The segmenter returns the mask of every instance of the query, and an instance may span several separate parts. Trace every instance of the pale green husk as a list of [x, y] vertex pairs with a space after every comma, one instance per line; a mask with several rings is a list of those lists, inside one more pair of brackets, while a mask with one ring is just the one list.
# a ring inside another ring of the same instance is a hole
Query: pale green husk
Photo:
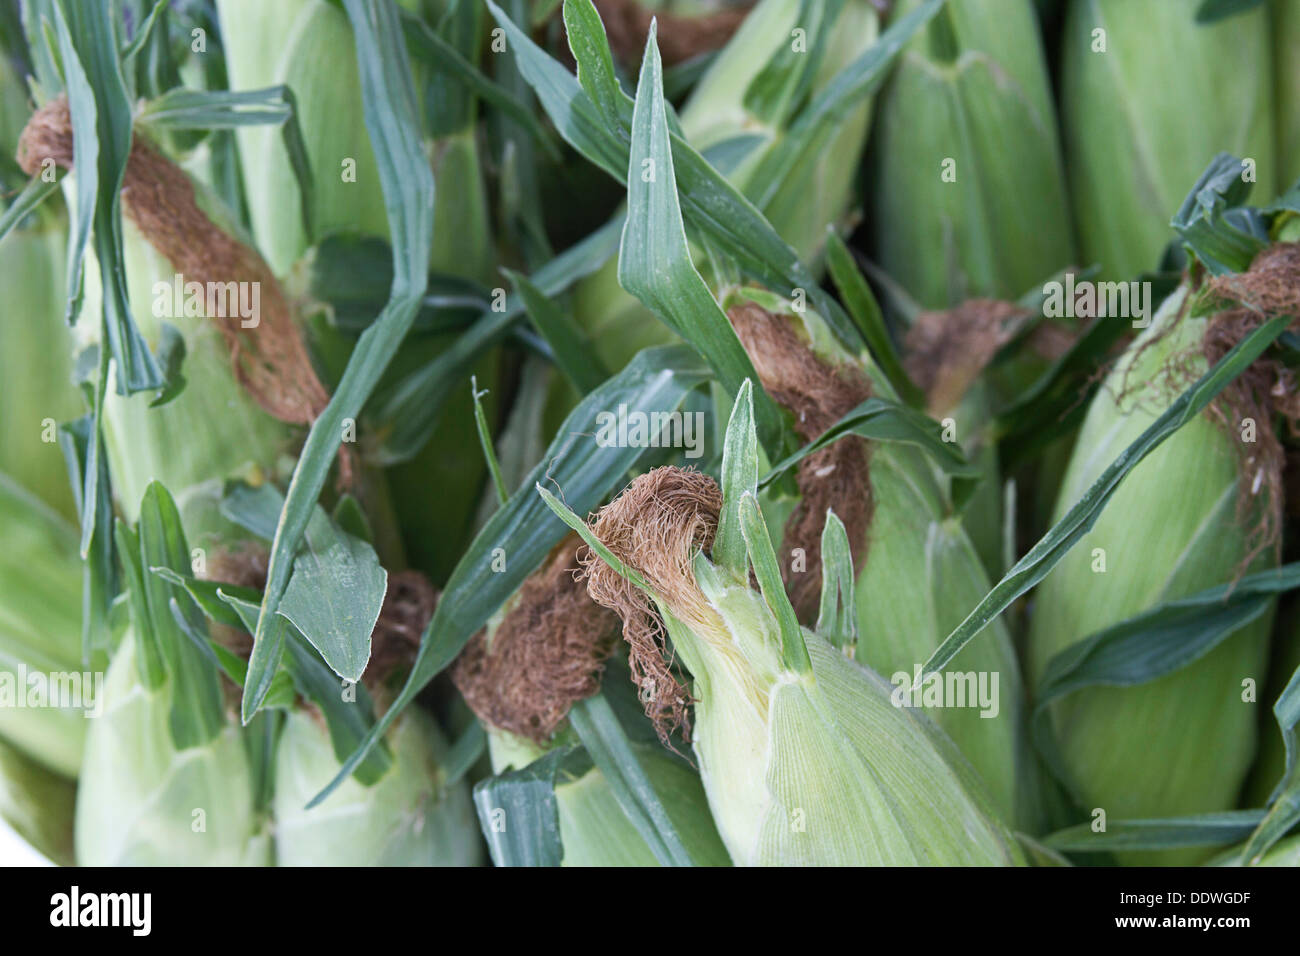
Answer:
[[[1077, 543], [1037, 590], [1028, 646], [1029, 670], [1037, 681], [1053, 656], [1095, 632], [1166, 601], [1181, 598], [1234, 579], [1245, 555], [1245, 529], [1237, 516], [1239, 453], [1232, 434], [1202, 414], [1182, 427], [1128, 475], [1090, 532]], [[1156, 681], [1132, 688], [1087, 688], [1066, 698], [1052, 709], [1052, 722], [1074, 795], [1082, 811], [1103, 808], [1111, 820], [1171, 817], [1233, 808], [1255, 751], [1259, 704], [1243, 701], [1243, 680], [1264, 684], [1271, 613], [1241, 629], [1199, 660]], [[1169, 297], [1096, 394], [1080, 432], [1055, 511], [1058, 521], [1098, 476], [1169, 404], [1191, 379], [1160, 375], [1178, 352], [1193, 378], [1204, 370], [1198, 348], [1206, 319], [1179, 316], [1187, 294], [1185, 286]], [[1178, 857], [1195, 859], [1195, 850]]]
[[[1266, 4], [1205, 26], [1193, 21], [1202, 0], [1080, 0], [1069, 5], [1062, 44], [1062, 120], [1066, 150], [1071, 159], [1071, 194], [1083, 261], [1100, 264], [1103, 279], [1130, 279], [1140, 272], [1155, 269], [1166, 244], [1174, 237], [1168, 223], [1210, 159], [1222, 150], [1256, 161], [1257, 196], [1273, 197], [1281, 174], [1275, 167], [1274, 96], [1269, 11]], [[1093, 52], [1094, 30], [1105, 30], [1106, 53]]]
[[170, 682], [151, 692], [140, 682], [134, 636], [128, 633], [109, 667], [105, 685], [103, 714], [91, 722], [77, 795], [76, 822], [76, 853], [78, 864], [91, 866], [270, 865], [273, 851], [265, 822], [255, 808], [253, 772], [239, 726], [231, 721], [207, 744], [177, 752], [169, 732]]
[[471, 866], [480, 863], [481, 847], [467, 785], [462, 781], [448, 787], [441, 766], [448, 748], [434, 722], [416, 706], [407, 710], [387, 736], [395, 758], [386, 774], [369, 787], [350, 777], [321, 804], [311, 809], [304, 809], [341, 768], [324, 727], [306, 711], [291, 712], [279, 739], [275, 770], [275, 850], [279, 866]]
[[1276, 101], [1275, 105], [1278, 166], [1275, 182], [1280, 191], [1296, 184], [1300, 179], [1300, 72], [1295, 66], [1300, 60], [1300, 5], [1286, 2], [1277, 2], [1272, 5], [1272, 29], [1274, 37], [1274, 66], [1276, 82]]
[[777, 621], [758, 593], [701, 557], [696, 563], [698, 584], [721, 625], [708, 633], [692, 631], [668, 616], [673, 643], [694, 678], [695, 712], [694, 747], [714, 817], [732, 858], [739, 865], [1005, 865], [1023, 863], [1023, 855], [1009, 832], [997, 820], [981, 784], [947, 737], [919, 712], [891, 703], [891, 689], [878, 674], [850, 660], [813, 632], [802, 631], [812, 663], [811, 673], [797, 674], [784, 667], [776, 651]]
[[[302, 253], [324, 235], [342, 229], [388, 238], [388, 226], [377, 166], [364, 123], [360, 81], [352, 31], [342, 7], [322, 0], [218, 0], [216, 5], [221, 25], [231, 90], [246, 90], [286, 83], [295, 94], [299, 120], [312, 170], [315, 190], [314, 225], [318, 235], [306, 237], [300, 211], [298, 186], [278, 127], [245, 127], [237, 131], [241, 166], [255, 241], [276, 275], [284, 275]], [[344, 181], [344, 161], [355, 160], [355, 181]]]
[[26, 698], [28, 687], [20, 683], [22, 675], [82, 674], [104, 670], [100, 658], [83, 665], [80, 621], [82, 574], [76, 531], [69, 523], [0, 472], [0, 525], [4, 530], [4, 547], [0, 549], [0, 580], [4, 580], [6, 597], [0, 602], [0, 737], [49, 770], [73, 780], [77, 775], [89, 722], [79, 708], [14, 706], [18, 697]]
[[[880, 99], [872, 148], [874, 187], [873, 227], [877, 261], [925, 308], [947, 308], [973, 296], [1014, 299], [1072, 261], [1074, 252], [1054, 106], [1036, 16], [1029, 0], [968, 0], [949, 5], [909, 44]], [[918, 4], [913, 0], [898, 6], [895, 16]], [[942, 176], [949, 160], [954, 182]]]

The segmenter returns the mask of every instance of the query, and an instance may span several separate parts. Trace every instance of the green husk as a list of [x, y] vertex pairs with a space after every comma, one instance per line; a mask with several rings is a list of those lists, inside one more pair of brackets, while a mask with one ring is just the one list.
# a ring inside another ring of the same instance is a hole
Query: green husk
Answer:
[[0, 740], [0, 818], [44, 856], [55, 863], [71, 866], [74, 862], [73, 843], [73, 829], [76, 783], [54, 773]]
[[[1168, 223], [1210, 159], [1223, 150], [1256, 161], [1257, 195], [1273, 197], [1283, 172], [1275, 168], [1274, 89], [1269, 15], [1265, 5], [1203, 26], [1193, 21], [1201, 0], [1081, 0], [1069, 6], [1062, 45], [1062, 122], [1067, 153], [1072, 159], [1071, 198], [1084, 262], [1101, 264], [1101, 279], [1127, 279], [1156, 267], [1166, 244], [1174, 238]], [[1105, 30], [1106, 53], [1092, 52], [1097, 29]]]
[[[872, 227], [877, 260], [923, 307], [941, 310], [975, 297], [1013, 299], [1073, 261], [1074, 251], [1054, 106], [1035, 13], [1029, 0], [970, 0], [948, 5], [910, 42], [880, 99], [873, 142], [874, 208]], [[914, 0], [898, 5], [896, 16], [917, 5]], [[954, 181], [944, 176], [949, 160]]]
[[1275, 107], [1277, 143], [1277, 170], [1275, 182], [1279, 190], [1290, 187], [1300, 179], [1300, 72], [1295, 69], [1296, 62], [1300, 60], [1300, 7], [1293, 3], [1277, 2], [1271, 5], [1276, 98]]
[[[248, 90], [286, 83], [295, 94], [298, 116], [313, 174], [315, 197], [313, 222], [317, 235], [306, 236], [300, 210], [300, 193], [279, 129], [272, 127], [245, 127], [237, 132], [241, 166], [254, 238], [276, 275], [283, 276], [307, 249], [329, 233], [342, 230], [388, 238], [388, 226], [378, 172], [363, 118], [361, 87], [352, 32], [342, 8], [325, 0], [286, 0], [269, 4], [259, 0], [217, 0], [231, 90]], [[345, 161], [355, 163], [355, 181], [344, 179]]]
[[303, 808], [337, 774], [340, 764], [325, 729], [314, 715], [299, 709], [289, 715], [279, 738], [274, 777], [275, 847], [278, 866], [474, 866], [481, 861], [481, 848], [467, 786], [463, 781], [448, 786], [443, 768], [448, 748], [435, 723], [417, 707], [407, 709], [387, 737], [394, 757], [390, 769], [369, 787], [351, 777], [322, 803], [310, 809]]
[[[1099, 630], [1163, 602], [1187, 596], [1234, 579], [1246, 555], [1247, 530], [1237, 512], [1240, 461], [1233, 434], [1204, 415], [1187, 423], [1131, 472], [1095, 524], [1038, 588], [1028, 643], [1028, 669], [1037, 681], [1053, 656]], [[1073, 796], [1082, 811], [1102, 808], [1112, 820], [1165, 818], [1233, 808], [1256, 748], [1258, 704], [1243, 701], [1243, 679], [1264, 680], [1271, 612], [1231, 635], [1205, 656], [1171, 674], [1137, 687], [1083, 689], [1052, 707], [1052, 723]], [[1092, 401], [1064, 479], [1056, 511], [1057, 521], [1098, 475], [1176, 396], [1184, 379], [1167, 373], [1179, 355], [1196, 375], [1205, 368], [1198, 349], [1207, 320], [1183, 314], [1188, 292], [1186, 285], [1167, 298], [1150, 326], [1132, 345]], [[1192, 862], [1204, 854], [1188, 851], [1151, 857], [1133, 854], [1133, 861]], [[1251, 568], [1265, 567], [1272, 559], [1265, 553]]]
[[22, 674], [62, 675], [103, 671], [103, 662], [98, 655], [90, 664], [82, 664], [80, 619], [82, 576], [77, 533], [67, 521], [0, 472], [0, 526], [4, 527], [5, 545], [0, 551], [0, 580], [5, 581], [6, 597], [0, 604], [0, 738], [43, 767], [65, 778], [75, 779], [81, 763], [83, 743], [91, 723], [80, 708], [20, 707], [7, 697], [24, 698], [28, 689]]
[[86, 866], [270, 865], [273, 845], [264, 820], [256, 808], [254, 774], [239, 725], [230, 721], [205, 745], [178, 751], [168, 730], [173, 685], [169, 682], [151, 691], [142, 683], [137, 663], [136, 634], [128, 633], [109, 667], [104, 690], [104, 712], [91, 726], [77, 795], [76, 852], [78, 863]]

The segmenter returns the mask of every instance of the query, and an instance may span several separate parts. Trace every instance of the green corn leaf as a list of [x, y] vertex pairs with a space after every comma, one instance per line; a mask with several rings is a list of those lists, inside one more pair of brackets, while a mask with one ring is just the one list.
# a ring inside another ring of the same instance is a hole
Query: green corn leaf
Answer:
[[[108, 624], [110, 607], [119, 591], [116, 556], [111, 486], [105, 457], [95, 450], [98, 445], [93, 416], [88, 416], [59, 426], [58, 437], [74, 493], [76, 507], [82, 522], [82, 541], [91, 530], [89, 549], [83, 551], [82, 647], [84, 660], [89, 660], [93, 651], [107, 648], [110, 631]], [[86, 508], [89, 469], [94, 465], [97, 475], [93, 485], [99, 490], [90, 509]]]
[[780, 570], [768, 531], [754, 494], [747, 492], [740, 497], [740, 526], [752, 567], [764, 600], [776, 619], [779, 626], [783, 660], [786, 666], [797, 674], [811, 674], [811, 662], [799, 623], [782, 582]]
[[473, 796], [483, 834], [495, 866], [559, 867], [563, 858], [558, 809], [555, 793], [556, 779], [568, 769], [576, 776], [579, 772], [574, 762], [590, 764], [590, 760], [576, 745], [553, 750], [524, 768], [487, 778], [475, 787]]
[[122, 248], [120, 191], [131, 146], [132, 111], [120, 69], [109, 7], [103, 4], [83, 4], [57, 0], [52, 7], [64, 71], [74, 139], [74, 160], [77, 171], [77, 206], [76, 227], [69, 257], [69, 320], [80, 313], [83, 287], [84, 251], [92, 236], [102, 281], [104, 340], [108, 343], [117, 367], [118, 391], [125, 394], [162, 388], [166, 383], [132, 317], [126, 290]]
[[342, 438], [344, 420], [355, 420], [409, 329], [425, 291], [427, 265], [432, 246], [433, 176], [424, 154], [408, 60], [393, 6], [375, 0], [344, 0], [355, 34], [367, 125], [379, 168], [393, 243], [394, 277], [391, 299], [378, 320], [362, 334], [330, 403], [312, 426], [291, 482], [271, 550], [266, 590], [257, 626], [241, 710], [246, 724], [261, 706], [283, 651], [283, 628], [274, 624], [291, 575], [293, 560]]
[[[277, 671], [276, 678], [287, 672], [298, 692], [317, 706], [325, 719], [334, 753], [339, 760], [352, 753], [374, 725], [373, 704], [367, 691], [360, 684], [350, 689], [355, 699], [345, 701], [342, 686], [332, 671], [286, 618], [277, 617], [272, 625], [281, 629], [281, 638], [287, 648], [282, 669]], [[378, 780], [391, 765], [391, 757], [384, 746], [370, 749], [353, 770], [358, 781], [368, 785]], [[250, 632], [257, 622], [259, 605], [254, 601], [246, 601], [222, 589], [218, 593], [239, 615], [244, 629]], [[269, 691], [265, 700], [271, 700]]]
[[189, 628], [206, 629], [201, 613], [184, 590], [145, 570], [155, 567], [168, 567], [176, 571], [190, 569], [190, 553], [181, 524], [179, 512], [171, 496], [159, 482], [153, 481], [147, 487], [140, 506], [138, 529], [139, 552], [130, 558], [139, 577], [132, 582], [141, 586], [147, 612], [148, 626], [172, 684], [171, 735], [178, 749], [202, 745], [216, 737], [224, 726], [224, 710], [217, 675], [209, 660], [200, 654], [172, 615], [171, 602], [178, 602]]
[[610, 376], [593, 350], [588, 337], [571, 315], [559, 307], [527, 278], [510, 270], [503, 271], [514, 286], [529, 317], [538, 331], [552, 348], [559, 369], [581, 395], [593, 390]]
[[1195, 20], [1198, 24], [1209, 24], [1250, 10], [1262, 4], [1266, 0], [1203, 0], [1196, 13]]
[[56, 168], [54, 175], [49, 182], [38, 175], [31, 179], [0, 216], [0, 242], [46, 199], [56, 191], [65, 171]]
[[[320, 505], [314, 506], [301, 546], [293, 559], [291, 576], [278, 611], [310, 642], [340, 677], [353, 682], [359, 680], [369, 659], [371, 637], [386, 593], [387, 575], [366, 537], [347, 534], [327, 517]], [[267, 541], [273, 538], [285, 498], [269, 483], [254, 487], [241, 482], [229, 482], [219, 505], [222, 515]]]
[[513, 120], [553, 159], [559, 160], [559, 152], [552, 138], [533, 113], [523, 106], [509, 91], [486, 76], [457, 49], [416, 16], [402, 11], [401, 21], [408, 48], [416, 60], [462, 84], [475, 95]]
[[303, 537], [304, 545], [293, 560], [291, 576], [278, 609], [317, 650], [329, 666], [343, 679], [355, 682], [359, 680], [369, 660], [372, 634], [382, 606], [387, 587], [387, 573], [381, 566], [373, 548], [364, 541], [344, 533], [333, 524], [318, 505], [313, 510]]
[[[709, 362], [725, 389], [735, 396], [744, 381], [757, 379], [753, 366], [727, 318], [692, 262], [679, 205], [662, 88], [662, 71], [653, 25], [647, 40], [632, 121], [632, 139], [627, 173], [628, 213], [619, 255], [618, 282], [642, 301]], [[780, 454], [787, 439], [780, 410], [761, 388], [755, 388], [755, 418], [760, 440], [771, 455]], [[590, 4], [580, 2], [565, 5], [577, 7]]]
[[499, 504], [503, 505], [509, 500], [509, 492], [496, 454], [490, 429], [482, 405], [481, 397], [488, 392], [478, 390], [476, 378], [471, 378], [471, 392], [473, 400], [476, 428], [482, 450], [498, 496]]
[[452, 745], [442, 766], [445, 787], [456, 786], [469, 772], [473, 766], [486, 751], [487, 743], [487, 735], [481, 723], [473, 721]]
[[1268, 812], [1247, 842], [1242, 853], [1243, 860], [1251, 864], [1258, 863], [1272, 846], [1290, 831], [1300, 820], [1300, 748], [1297, 744], [1296, 728], [1300, 721], [1300, 667], [1294, 673], [1273, 707], [1273, 712], [1283, 737], [1285, 750], [1285, 770], [1282, 780], [1271, 796]]
[[1126, 323], [1104, 319], [1094, 321], [1048, 369], [1015, 401], [999, 413], [992, 426], [993, 434], [999, 437], [999, 454], [1004, 470], [1008, 471], [1029, 458], [1051, 440], [1069, 431], [1086, 413], [1090, 397], [1099, 385], [1093, 374], [1103, 363], [1111, 348], [1127, 330]]
[[1255, 211], [1242, 208], [1253, 184], [1242, 179], [1243, 162], [1229, 153], [1220, 153], [1214, 158], [1198, 180], [1171, 221], [1171, 225], [1181, 235], [1186, 246], [1215, 275], [1246, 271], [1254, 257], [1268, 245], [1269, 238], [1261, 216]]
[[507, 503], [492, 515], [452, 572], [423, 638], [411, 676], [378, 725], [345, 764], [339, 775], [312, 802], [319, 803], [333, 790], [415, 695], [459, 654], [468, 640], [523, 582], [564, 535], [563, 525], [537, 495], [534, 486], [543, 481], [560, 487], [570, 505], [584, 511], [594, 507], [617, 486], [650, 449], [600, 446], [592, 437], [598, 429], [599, 415], [621, 405], [648, 413], [675, 411], [691, 392], [708, 380], [708, 373], [684, 346], [645, 349], [625, 369], [583, 399], [567, 418], [542, 459]]
[[284, 145], [301, 195], [301, 213], [306, 236], [316, 235], [312, 220], [315, 207], [314, 179], [292, 92], [286, 85], [279, 85], [263, 89], [242, 91], [173, 89], [149, 103], [141, 120], [158, 129], [189, 130], [228, 130], [247, 126], [272, 125], [281, 127]]
[[1110, 852], [1136, 850], [1160, 850], [1190, 847], [1206, 847], [1232, 844], [1245, 838], [1262, 818], [1262, 811], [1244, 810], [1152, 820], [1108, 821], [1105, 832], [1093, 832], [1091, 824], [1082, 824], [1053, 833], [1041, 841], [1049, 848], [1061, 852]]
[[874, 360], [895, 392], [906, 405], [919, 408], [924, 402], [924, 394], [908, 377], [886, 326], [880, 306], [844, 242], [832, 229], [828, 229], [826, 251], [827, 268]]
[[[486, 311], [447, 349], [432, 362], [377, 394], [368, 410], [382, 428], [390, 429], [386, 439], [376, 456], [378, 464], [394, 464], [412, 457], [428, 442], [444, 400], [465, 377], [479, 356], [505, 336], [524, 313], [522, 302], [517, 300], [502, 311]], [[620, 215], [533, 273], [529, 280], [546, 296], [555, 296], [583, 277], [599, 269], [617, 250], [623, 222]]]
[[[964, 481], [978, 477], [978, 467], [966, 461], [957, 443], [943, 440], [941, 427], [922, 412], [878, 397], [872, 397], [863, 402], [815, 440], [773, 466], [758, 484], [762, 490], [778, 480], [806, 457], [846, 435], [852, 434], [879, 441], [897, 441], [919, 446], [944, 473]], [[954, 497], [960, 497], [960, 488], [955, 486]]]
[[136, 663], [141, 683], [152, 691], [162, 685], [166, 676], [164, 659], [158, 639], [154, 633], [143, 585], [143, 575], [139, 557], [140, 548], [139, 534], [118, 518], [114, 526], [115, 543], [122, 562], [123, 578], [137, 643]]
[[821, 538], [821, 548], [823, 579], [816, 631], [834, 645], [852, 656], [858, 639], [855, 588], [856, 583], [851, 551], [846, 529], [842, 521], [828, 508]]
[[1187, 598], [1164, 603], [1116, 624], [1061, 651], [1048, 663], [1036, 693], [1036, 706], [1030, 722], [1034, 741], [1049, 768], [1071, 792], [1075, 792], [1055, 745], [1049, 710], [1052, 703], [1090, 686], [1131, 686], [1146, 683], [1185, 667], [1214, 649], [1219, 643], [1268, 611], [1277, 594], [1300, 586], [1300, 564], [1292, 564], [1242, 577], [1239, 581], [1211, 588]]
[[747, 572], [748, 556], [740, 524], [739, 506], [744, 494], [757, 492], [758, 468], [757, 436], [753, 420], [752, 383], [747, 379], [737, 393], [725, 435], [721, 471], [722, 508], [711, 554], [714, 562], [742, 576]]
[[121, 60], [124, 73], [129, 76], [131, 72], [134, 61], [153, 36], [153, 32], [160, 19], [160, 15], [168, 8], [168, 0], [156, 0], [144, 22], [137, 27], [134, 37], [123, 48], [121, 52]]
[[150, 407], [157, 407], [167, 404], [181, 394], [186, 384], [183, 368], [186, 351], [184, 336], [170, 323], [163, 321], [160, 325], [160, 332], [157, 358], [166, 381], [166, 385], [150, 403]]
[[1042, 580], [1080, 538], [1092, 527], [1123, 478], [1157, 446], [1200, 412], [1252, 362], [1279, 337], [1291, 321], [1286, 315], [1273, 319], [1247, 336], [1166, 409], [1147, 430], [1112, 463], [1059, 523], [1055, 526], [1005, 575], [930, 657], [925, 666], [926, 675], [942, 670], [961, 649], [1017, 598]]
[[592, 760], [608, 782], [622, 810], [663, 866], [692, 866], [693, 861], [676, 828], [660, 800], [608, 702], [599, 694], [576, 702], [569, 712], [569, 719]]

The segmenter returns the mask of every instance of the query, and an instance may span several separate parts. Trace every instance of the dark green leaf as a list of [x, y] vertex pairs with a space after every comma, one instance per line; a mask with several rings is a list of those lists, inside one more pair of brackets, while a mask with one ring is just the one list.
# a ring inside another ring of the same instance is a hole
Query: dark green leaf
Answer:
[[1109, 821], [1105, 832], [1093, 832], [1091, 824], [1082, 824], [1053, 833], [1041, 841], [1049, 848], [1064, 852], [1109, 852], [1131, 850], [1162, 850], [1189, 847], [1206, 847], [1232, 844], [1245, 838], [1262, 818], [1262, 811], [1244, 810], [1151, 820]]
[[797, 452], [774, 465], [758, 484], [761, 490], [779, 479], [807, 456], [850, 434], [878, 441], [898, 441], [918, 446], [944, 472], [956, 479], [973, 479], [979, 476], [978, 466], [967, 462], [958, 444], [943, 440], [941, 426], [922, 412], [882, 398], [872, 397], [860, 404], [814, 441], [804, 446]]
[[69, 319], [76, 318], [81, 308], [85, 248], [92, 235], [101, 273], [104, 336], [115, 360], [118, 389], [122, 394], [161, 389], [165, 381], [132, 317], [127, 294], [122, 248], [120, 193], [133, 134], [131, 108], [117, 58], [114, 28], [107, 5], [56, 0], [53, 9], [65, 76], [73, 132], [75, 165], [77, 170], [77, 220], [69, 257]]
[[311, 428], [291, 482], [271, 550], [266, 589], [243, 696], [242, 717], [246, 724], [261, 706], [283, 651], [283, 628], [276, 624], [281, 601], [289, 584], [293, 561], [343, 436], [344, 421], [355, 420], [409, 330], [425, 291], [427, 265], [432, 245], [434, 181], [423, 147], [410, 68], [393, 5], [375, 0], [343, 0], [355, 35], [367, 127], [378, 164], [393, 244], [394, 277], [391, 297], [379, 319], [362, 334], [332, 399]]
[[[662, 85], [661, 64], [653, 25], [648, 35], [632, 120], [632, 139], [627, 173], [628, 211], [618, 261], [618, 281], [706, 359], [730, 394], [736, 396], [744, 380], [758, 381], [757, 375], [733, 328], [691, 260], [678, 198]], [[790, 437], [786, 432], [782, 412], [761, 387], [755, 387], [755, 421], [760, 441], [772, 458], [785, 451]], [[565, 7], [590, 7], [589, 0], [570, 0]]]
[[150, 407], [158, 407], [168, 403], [180, 395], [187, 383], [183, 373], [183, 365], [186, 354], [185, 340], [181, 333], [172, 325], [164, 321], [160, 323], [161, 330], [157, 357], [167, 384], [150, 403]]
[[905, 404], [919, 408], [924, 402], [924, 395], [907, 376], [888, 330], [878, 302], [854, 261], [849, 249], [833, 230], [829, 230], [826, 251], [828, 271], [869, 349], [872, 357], [894, 391]]
[[479, 783], [474, 790], [474, 802], [493, 862], [498, 866], [558, 867], [562, 863], [563, 853], [555, 793], [556, 779], [577, 761], [591, 763], [578, 748], [572, 746], [551, 751], [525, 768], [493, 776]]
[[694, 862], [632, 748], [616, 716], [600, 693], [576, 702], [569, 711], [569, 719], [596, 767], [600, 770], [624, 813], [662, 866], [692, 866]]
[[53, 178], [47, 182], [39, 174], [31, 179], [0, 217], [0, 242], [12, 230], [16, 227], [47, 198], [58, 189], [59, 182], [64, 174], [63, 170], [57, 169]]
[[1254, 183], [1243, 180], [1243, 161], [1227, 153], [1219, 153], [1202, 174], [1171, 221], [1173, 228], [1181, 235], [1186, 246], [1215, 275], [1246, 271], [1255, 255], [1268, 245], [1267, 229], [1257, 211], [1241, 209]]
[[562, 309], [525, 277], [507, 269], [504, 273], [514, 286], [532, 323], [550, 346], [557, 365], [579, 394], [587, 394], [610, 376], [596, 354], [587, 335], [570, 314]]

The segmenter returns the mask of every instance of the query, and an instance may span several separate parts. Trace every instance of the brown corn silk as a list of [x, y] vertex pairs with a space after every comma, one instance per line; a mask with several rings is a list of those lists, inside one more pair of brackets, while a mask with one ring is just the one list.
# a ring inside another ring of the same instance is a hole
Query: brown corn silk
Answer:
[[[1279, 546], [1284, 505], [1287, 453], [1273, 424], [1279, 418], [1293, 437], [1300, 437], [1300, 399], [1295, 372], [1276, 358], [1266, 355], [1253, 362], [1210, 406], [1210, 414], [1224, 427], [1236, 432], [1248, 420], [1255, 422], [1255, 442], [1235, 441], [1242, 459], [1237, 511], [1239, 521], [1246, 522], [1263, 494], [1263, 505], [1249, 531], [1241, 572], [1263, 551]], [[1277, 243], [1258, 253], [1246, 272], [1213, 277], [1207, 281], [1206, 293], [1226, 306], [1208, 321], [1200, 353], [1211, 366], [1247, 336], [1269, 320], [1280, 315], [1293, 316], [1292, 331], [1300, 325], [1300, 243]]]
[[[695, 554], [711, 550], [722, 504], [721, 490], [711, 478], [693, 470], [663, 466], [634, 479], [616, 499], [595, 513], [590, 523], [592, 532], [618, 560], [640, 573], [669, 611], [691, 629], [708, 633], [722, 627], [721, 619], [707, 602], [695, 582], [692, 564]], [[630, 648], [631, 672], [646, 711], [661, 741], [668, 745], [671, 733], [680, 730], [688, 743], [690, 739], [689, 705], [694, 701], [679, 678], [673, 661], [666, 656], [665, 627], [653, 600], [588, 548], [577, 552], [589, 596], [598, 604], [615, 612], [623, 622], [623, 635]]]
[[748, 13], [752, 4], [725, 7], [714, 12], [688, 16], [647, 9], [637, 0], [593, 0], [603, 22], [612, 51], [623, 63], [636, 64], [643, 54], [651, 21], [657, 20], [657, 41], [663, 62], [672, 65], [720, 48], [727, 42]]
[[[328, 393], [316, 375], [284, 291], [261, 256], [223, 231], [197, 206], [194, 189], [187, 175], [137, 132], [133, 136], [121, 193], [124, 211], [146, 239], [189, 282], [224, 285], [235, 281], [258, 284], [261, 309], [257, 326], [242, 328], [240, 316], [209, 317], [219, 330], [230, 351], [234, 376], [261, 408], [280, 421], [296, 425], [310, 425], [329, 402]], [[74, 164], [74, 144], [67, 98], [62, 94], [34, 113], [21, 135], [17, 157], [24, 171], [34, 176], [47, 158], [68, 169]], [[352, 469], [343, 458], [345, 474]]]
[[543, 745], [554, 735], [574, 703], [597, 693], [605, 662], [616, 644], [617, 620], [610, 612], [594, 603], [577, 577], [579, 538], [570, 535], [552, 552], [540, 569], [526, 580], [490, 637], [486, 629], [478, 632], [466, 646], [450, 671], [454, 683], [476, 715], [486, 723]]
[[905, 338], [905, 369], [910, 378], [926, 393], [929, 411], [934, 414], [945, 412], [957, 406], [1000, 348], [1008, 342], [1014, 333], [1016, 324], [1029, 316], [1028, 312], [1015, 304], [993, 299], [971, 299], [949, 310], [919, 312]]
[[[783, 542], [786, 549], [802, 549], [806, 559], [802, 570], [795, 570], [793, 562], [781, 562], [786, 588], [800, 621], [811, 624], [819, 609], [822, 575], [821, 538], [827, 510], [831, 508], [845, 525], [855, 567], [862, 567], [873, 505], [869, 479], [870, 444], [859, 436], [847, 436], [801, 460], [795, 475], [801, 499], [785, 525]], [[764, 387], [774, 400], [793, 414], [796, 433], [807, 443], [817, 438], [871, 395], [870, 383], [859, 370], [847, 364], [837, 369], [815, 354], [784, 317], [775, 315], [755, 303], [740, 303], [728, 309], [729, 318]]]

